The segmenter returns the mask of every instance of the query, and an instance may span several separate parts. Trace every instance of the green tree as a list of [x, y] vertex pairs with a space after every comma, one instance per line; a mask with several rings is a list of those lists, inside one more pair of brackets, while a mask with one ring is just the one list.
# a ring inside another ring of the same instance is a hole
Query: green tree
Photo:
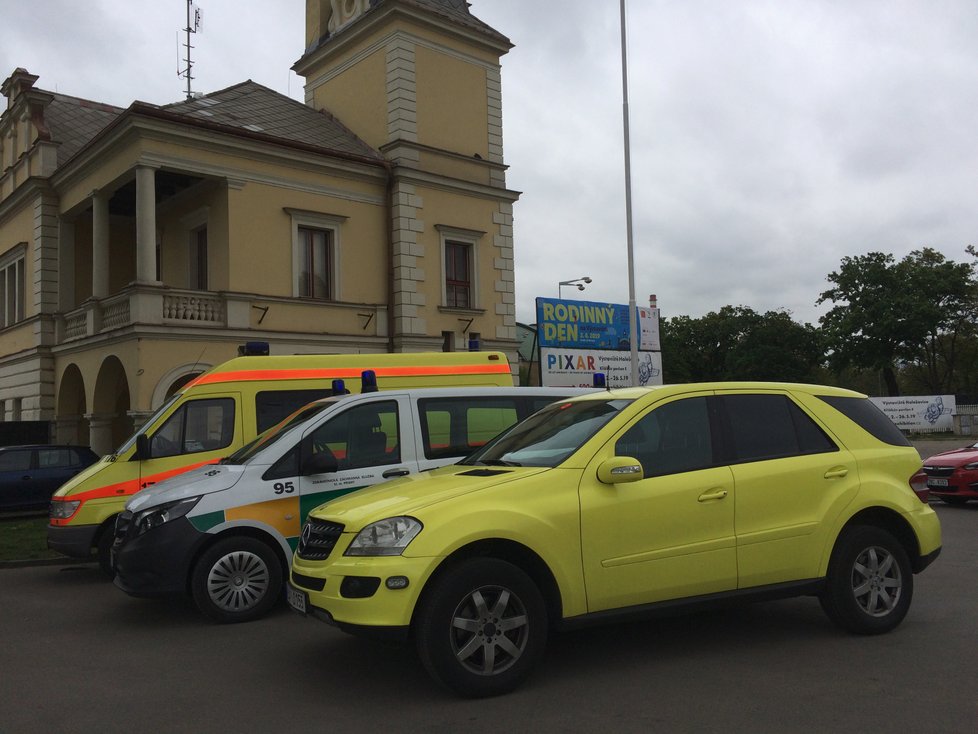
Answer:
[[820, 320], [831, 365], [837, 372], [849, 367], [879, 370], [882, 375], [888, 396], [900, 394], [896, 373], [902, 366], [916, 366], [916, 374], [927, 382], [930, 392], [950, 391], [957, 360], [955, 349], [959, 334], [970, 328], [974, 318], [976, 285], [973, 263], [955, 264], [930, 247], [913, 252], [898, 262], [889, 254], [873, 252], [860, 256], [843, 258], [840, 268], [826, 278], [834, 286], [823, 292], [816, 303], [831, 301], [834, 305]]
[[787, 312], [773, 310], [762, 315], [747, 307], [725, 306], [718, 312], [712, 312], [701, 318], [681, 316], [663, 320], [661, 328], [664, 380], [671, 383], [723, 380], [771, 380], [801, 382], [816, 382], [822, 352], [815, 327], [795, 323]]

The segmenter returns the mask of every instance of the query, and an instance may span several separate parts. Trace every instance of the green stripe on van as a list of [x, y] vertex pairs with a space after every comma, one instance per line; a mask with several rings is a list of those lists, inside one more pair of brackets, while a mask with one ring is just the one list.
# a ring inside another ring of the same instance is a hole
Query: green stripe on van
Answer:
[[224, 511], [220, 510], [214, 512], [188, 517], [191, 523], [199, 532], [207, 532], [212, 528], [224, 522], [225, 518]]

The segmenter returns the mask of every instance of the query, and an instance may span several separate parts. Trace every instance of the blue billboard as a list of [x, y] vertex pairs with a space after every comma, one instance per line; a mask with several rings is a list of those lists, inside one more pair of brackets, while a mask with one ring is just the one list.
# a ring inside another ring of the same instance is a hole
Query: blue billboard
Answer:
[[[618, 351], [630, 349], [630, 330], [629, 309], [627, 305], [584, 301], [570, 301], [547, 298], [536, 298], [538, 340], [541, 347], [554, 347]], [[639, 350], [660, 350], [658, 342], [658, 309], [639, 307], [640, 335]]]

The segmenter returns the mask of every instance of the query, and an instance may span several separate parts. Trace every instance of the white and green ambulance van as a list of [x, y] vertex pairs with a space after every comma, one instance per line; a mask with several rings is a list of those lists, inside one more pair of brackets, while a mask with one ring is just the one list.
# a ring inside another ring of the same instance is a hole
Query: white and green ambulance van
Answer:
[[459, 387], [392, 390], [333, 396], [310, 403], [218, 463], [205, 465], [161, 482], [134, 495], [118, 518], [112, 554], [116, 585], [133, 596], [156, 596], [189, 593], [202, 613], [218, 623], [248, 621], [264, 615], [282, 598], [287, 567], [308, 511], [330, 499], [383, 481], [456, 462], [505, 429], [552, 402], [583, 391], [572, 388], [492, 387]]

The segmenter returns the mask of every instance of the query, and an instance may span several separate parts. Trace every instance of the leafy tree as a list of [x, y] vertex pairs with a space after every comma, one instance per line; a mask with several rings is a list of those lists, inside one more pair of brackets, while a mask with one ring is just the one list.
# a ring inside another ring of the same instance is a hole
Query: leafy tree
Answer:
[[805, 382], [816, 381], [822, 352], [816, 329], [810, 325], [801, 325], [793, 321], [786, 311], [773, 311], [761, 315], [747, 307], [724, 306], [719, 312], [712, 312], [701, 318], [682, 316], [664, 320], [661, 327], [664, 380], [671, 383], [722, 380], [771, 380]]
[[956, 346], [960, 334], [969, 329], [975, 315], [976, 291], [974, 264], [955, 264], [930, 247], [913, 252], [898, 262], [889, 254], [873, 252], [860, 256], [843, 258], [840, 268], [826, 278], [834, 286], [823, 292], [816, 303], [831, 301], [834, 305], [820, 320], [832, 367], [837, 371], [850, 367], [879, 370], [883, 377], [888, 395], [899, 395], [897, 372], [901, 366], [914, 365], [916, 376], [930, 386], [929, 392], [946, 392], [952, 383], [957, 359]]

